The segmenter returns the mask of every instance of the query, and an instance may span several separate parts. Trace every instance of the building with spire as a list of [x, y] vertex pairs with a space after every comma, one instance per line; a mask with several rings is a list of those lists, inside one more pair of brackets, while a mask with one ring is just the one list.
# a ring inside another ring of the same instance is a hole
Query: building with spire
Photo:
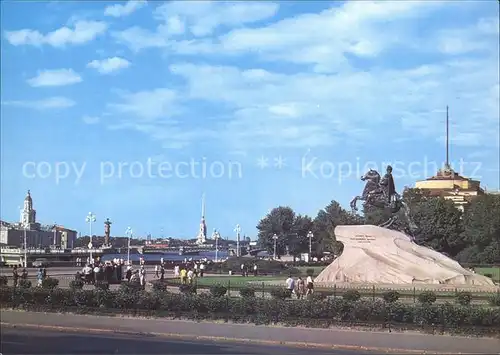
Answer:
[[36, 221], [36, 212], [30, 190], [29, 189], [24, 200], [23, 208], [20, 212], [20, 221], [17, 223], [11, 223], [0, 220], [0, 244], [17, 247], [24, 247], [24, 237], [26, 234], [26, 244], [27, 248], [44, 248], [54, 246], [65, 248], [72, 248], [77, 236], [77, 232], [56, 224], [43, 225]]
[[36, 211], [33, 207], [33, 200], [31, 196], [30, 190], [29, 189], [25, 198], [24, 203], [23, 210], [21, 211], [20, 222], [21, 227], [30, 230], [36, 230], [40, 229], [40, 224], [36, 222]]
[[421, 181], [417, 181], [415, 187], [424, 191], [428, 191], [430, 196], [440, 196], [453, 201], [457, 208], [463, 211], [473, 198], [478, 195], [482, 195], [486, 192], [481, 188], [479, 180], [475, 180], [462, 176], [453, 170], [449, 162], [449, 109], [447, 105], [446, 110], [446, 154], [444, 166], [433, 176]]
[[200, 245], [205, 243], [207, 238], [207, 228], [205, 218], [205, 194], [203, 194], [202, 197], [201, 215], [201, 219], [197, 238], [196, 243]]

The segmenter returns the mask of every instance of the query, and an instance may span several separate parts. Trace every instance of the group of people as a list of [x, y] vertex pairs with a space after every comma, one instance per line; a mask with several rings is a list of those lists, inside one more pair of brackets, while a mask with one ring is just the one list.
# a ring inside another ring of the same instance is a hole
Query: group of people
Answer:
[[[23, 280], [27, 280], [28, 278], [28, 271], [24, 268], [19, 272], [18, 266], [14, 266], [12, 272], [13, 279], [13, 283], [14, 287], [17, 287], [20, 279]], [[44, 279], [47, 278], [47, 269], [44, 267], [40, 267], [37, 271], [37, 286], [41, 286]]]
[[254, 276], [258, 276], [258, 269], [257, 264], [250, 265], [243, 263], [242, 263], [240, 267], [242, 276], [247, 277], [249, 276], [250, 271], [252, 272]]
[[305, 280], [301, 277], [295, 279], [290, 275], [286, 281], [286, 287], [290, 294], [290, 295], [294, 295], [299, 299], [306, 297], [314, 293], [314, 281], [312, 276], [308, 276]]
[[77, 273], [76, 278], [81, 279], [88, 284], [94, 283], [100, 281], [111, 282], [120, 281], [123, 277], [122, 272], [124, 263], [122, 259], [115, 259], [111, 261], [101, 262], [95, 261], [94, 263], [90, 263], [83, 267], [81, 273]]
[[203, 277], [206, 269], [206, 264], [203, 262], [186, 262], [181, 265], [174, 265], [174, 277], [179, 277], [182, 284], [193, 284], [196, 277]]

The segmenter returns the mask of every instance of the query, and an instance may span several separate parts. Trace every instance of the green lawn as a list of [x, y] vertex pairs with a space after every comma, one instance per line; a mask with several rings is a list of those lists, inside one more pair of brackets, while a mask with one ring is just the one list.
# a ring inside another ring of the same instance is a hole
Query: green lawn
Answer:
[[[216, 284], [220, 284], [232, 288], [239, 288], [243, 287], [248, 286], [250, 282], [256, 283], [266, 281], [282, 281], [284, 285], [287, 276], [256, 276], [258, 277], [250, 276], [246, 277], [240, 276], [206, 276], [202, 277], [196, 278], [196, 282], [198, 286], [206, 286], [208, 287]], [[170, 279], [175, 283], [180, 283], [180, 279]]]
[[296, 267], [301, 271], [301, 275], [303, 276], [307, 276], [307, 270], [309, 269], [313, 269], [314, 271], [314, 276], [318, 276], [321, 271], [327, 267], [325, 266], [302, 266], [300, 267]]
[[493, 281], [498, 282], [500, 282], [500, 267], [487, 267], [485, 268], [475, 268], [475, 272], [479, 274], [486, 275], [492, 275], [492, 277]]

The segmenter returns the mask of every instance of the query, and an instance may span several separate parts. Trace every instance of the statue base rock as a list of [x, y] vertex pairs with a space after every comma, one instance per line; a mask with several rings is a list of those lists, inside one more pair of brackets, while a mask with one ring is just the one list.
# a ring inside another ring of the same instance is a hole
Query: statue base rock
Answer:
[[353, 225], [351, 226], [336, 226], [335, 231], [336, 239], [344, 244], [344, 252], [319, 274], [315, 279], [315, 283], [360, 283], [383, 284], [423, 284], [467, 286], [495, 286], [490, 278], [476, 274], [464, 268], [456, 261], [440, 253], [426, 247], [417, 245], [409, 236], [400, 232], [372, 225]]

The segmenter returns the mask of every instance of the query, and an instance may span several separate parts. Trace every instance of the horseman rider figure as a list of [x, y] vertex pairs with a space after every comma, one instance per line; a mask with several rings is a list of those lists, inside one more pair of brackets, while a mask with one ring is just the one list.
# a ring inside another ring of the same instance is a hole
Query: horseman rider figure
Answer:
[[380, 182], [380, 186], [382, 187], [384, 194], [387, 199], [387, 203], [391, 206], [394, 201], [394, 199], [397, 198], [397, 193], [395, 187], [394, 180], [392, 174], [392, 168], [389, 164], [386, 169], [386, 173]]

